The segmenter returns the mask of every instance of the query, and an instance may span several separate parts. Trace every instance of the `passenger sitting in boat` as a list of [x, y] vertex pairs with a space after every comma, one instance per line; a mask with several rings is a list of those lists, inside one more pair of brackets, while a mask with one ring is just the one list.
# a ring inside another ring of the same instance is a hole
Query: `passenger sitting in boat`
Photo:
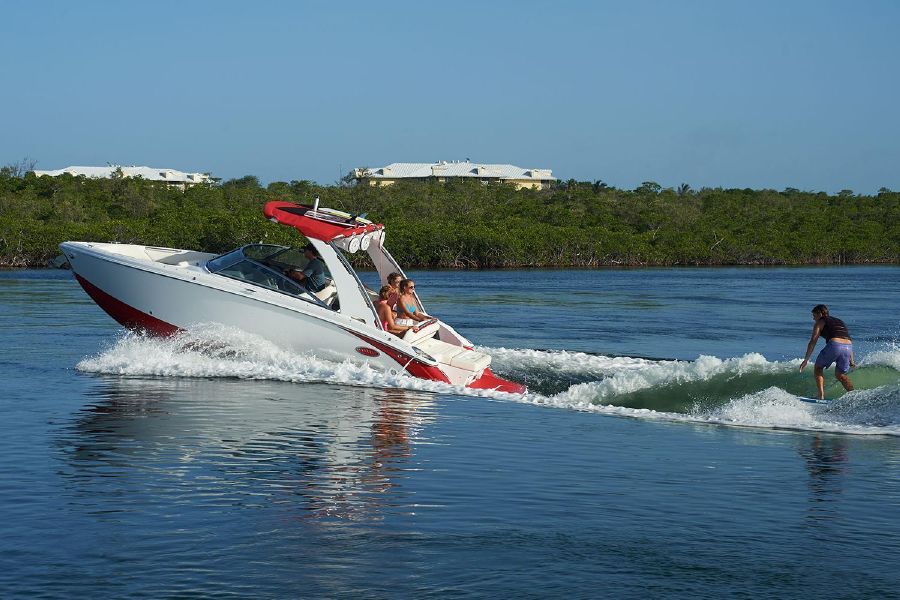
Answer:
[[285, 271], [285, 274], [303, 284], [310, 292], [319, 292], [327, 286], [327, 281], [325, 277], [325, 265], [314, 246], [310, 243], [305, 246], [303, 250], [308, 262], [304, 269], [289, 269]]
[[413, 327], [405, 326], [397, 324], [394, 317], [394, 313], [389, 304], [389, 298], [392, 289], [390, 285], [385, 285], [380, 289], [379, 298], [376, 308], [378, 316], [384, 330], [401, 337], [407, 331]]
[[391, 291], [388, 300], [388, 305], [392, 311], [396, 312], [396, 307], [400, 293], [399, 290], [399, 284], [402, 278], [401, 273], [393, 272], [387, 276], [386, 282], [389, 287], [390, 285]]
[[401, 292], [396, 306], [398, 318], [396, 322], [400, 325], [413, 326], [420, 322], [428, 320], [431, 318], [418, 308], [418, 303], [414, 293], [415, 287], [414, 281], [410, 279], [405, 279], [400, 282], [399, 290]]

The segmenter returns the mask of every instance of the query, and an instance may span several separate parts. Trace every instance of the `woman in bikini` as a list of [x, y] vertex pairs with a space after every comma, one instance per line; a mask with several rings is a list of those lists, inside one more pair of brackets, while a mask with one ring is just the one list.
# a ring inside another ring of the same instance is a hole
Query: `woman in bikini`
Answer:
[[393, 272], [387, 276], [386, 283], [391, 289], [388, 299], [388, 304], [392, 311], [396, 312], [396, 307], [400, 293], [399, 288], [399, 284], [402, 278], [401, 273]]
[[389, 299], [392, 289], [390, 285], [384, 285], [379, 292], [379, 300], [376, 307], [378, 316], [384, 330], [401, 337], [407, 330], [412, 328], [411, 326], [399, 325], [394, 318], [394, 313], [389, 304]]
[[415, 284], [413, 280], [409, 279], [405, 279], [400, 282], [399, 288], [400, 292], [396, 307], [398, 319], [396, 324], [408, 326], [415, 326], [419, 322], [425, 321], [431, 318], [418, 308], [418, 302], [415, 296]]

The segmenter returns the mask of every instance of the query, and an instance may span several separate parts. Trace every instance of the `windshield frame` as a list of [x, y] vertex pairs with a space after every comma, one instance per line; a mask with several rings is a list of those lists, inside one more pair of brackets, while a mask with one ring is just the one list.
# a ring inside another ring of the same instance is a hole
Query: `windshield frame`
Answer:
[[[262, 260], [250, 257], [246, 253], [247, 248], [262, 246], [269, 246], [280, 249], [268, 255], [264, 259], [270, 259], [291, 250], [291, 247], [272, 244], [248, 244], [208, 260], [205, 267], [209, 273], [220, 276], [252, 286], [282, 294], [291, 298], [298, 298], [326, 309], [330, 311], [334, 310], [301, 284], [287, 276], [282, 272], [266, 264]], [[232, 276], [227, 273], [222, 272], [244, 261], [247, 261], [264, 270], [279, 280], [287, 281], [292, 287], [299, 289], [299, 293], [295, 294], [281, 289], [277, 286], [271, 287], [250, 280]]]

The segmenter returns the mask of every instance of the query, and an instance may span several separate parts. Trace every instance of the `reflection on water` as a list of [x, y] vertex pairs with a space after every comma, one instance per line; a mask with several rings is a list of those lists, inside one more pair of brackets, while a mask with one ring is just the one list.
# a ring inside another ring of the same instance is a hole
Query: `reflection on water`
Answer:
[[415, 467], [414, 449], [432, 415], [432, 396], [412, 391], [294, 385], [269, 382], [103, 378], [92, 394], [92, 402], [82, 410], [71, 428], [59, 439], [68, 457], [67, 481], [91, 499], [116, 497], [113, 505], [98, 508], [104, 513], [123, 511], [134, 501], [138, 507], [147, 490], [176, 502], [187, 501], [207, 507], [277, 505], [303, 520], [330, 519], [379, 519], [381, 507], [390, 502], [403, 502], [402, 496], [391, 500], [391, 490], [400, 487], [405, 471]]
[[808, 519], [815, 522], [834, 519], [838, 513], [836, 505], [843, 491], [843, 486], [848, 466], [847, 442], [840, 436], [830, 436], [814, 435], [808, 445], [798, 448], [798, 452], [804, 460], [808, 475], [809, 502]]
[[824, 438], [819, 434], [812, 438], [809, 448], [799, 450], [801, 455], [805, 459], [810, 478], [809, 485], [813, 498], [817, 501], [828, 501], [829, 497], [841, 491], [841, 481], [844, 474], [848, 460], [846, 443], [842, 438], [835, 436]]

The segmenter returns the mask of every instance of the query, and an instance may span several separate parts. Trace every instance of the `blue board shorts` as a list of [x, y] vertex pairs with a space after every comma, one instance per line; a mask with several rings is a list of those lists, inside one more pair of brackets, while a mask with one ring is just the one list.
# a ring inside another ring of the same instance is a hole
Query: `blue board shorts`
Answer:
[[818, 355], [815, 362], [815, 366], [825, 369], [834, 364], [836, 373], [848, 373], [850, 365], [850, 359], [852, 355], [852, 344], [832, 341], [828, 341], [825, 346]]

